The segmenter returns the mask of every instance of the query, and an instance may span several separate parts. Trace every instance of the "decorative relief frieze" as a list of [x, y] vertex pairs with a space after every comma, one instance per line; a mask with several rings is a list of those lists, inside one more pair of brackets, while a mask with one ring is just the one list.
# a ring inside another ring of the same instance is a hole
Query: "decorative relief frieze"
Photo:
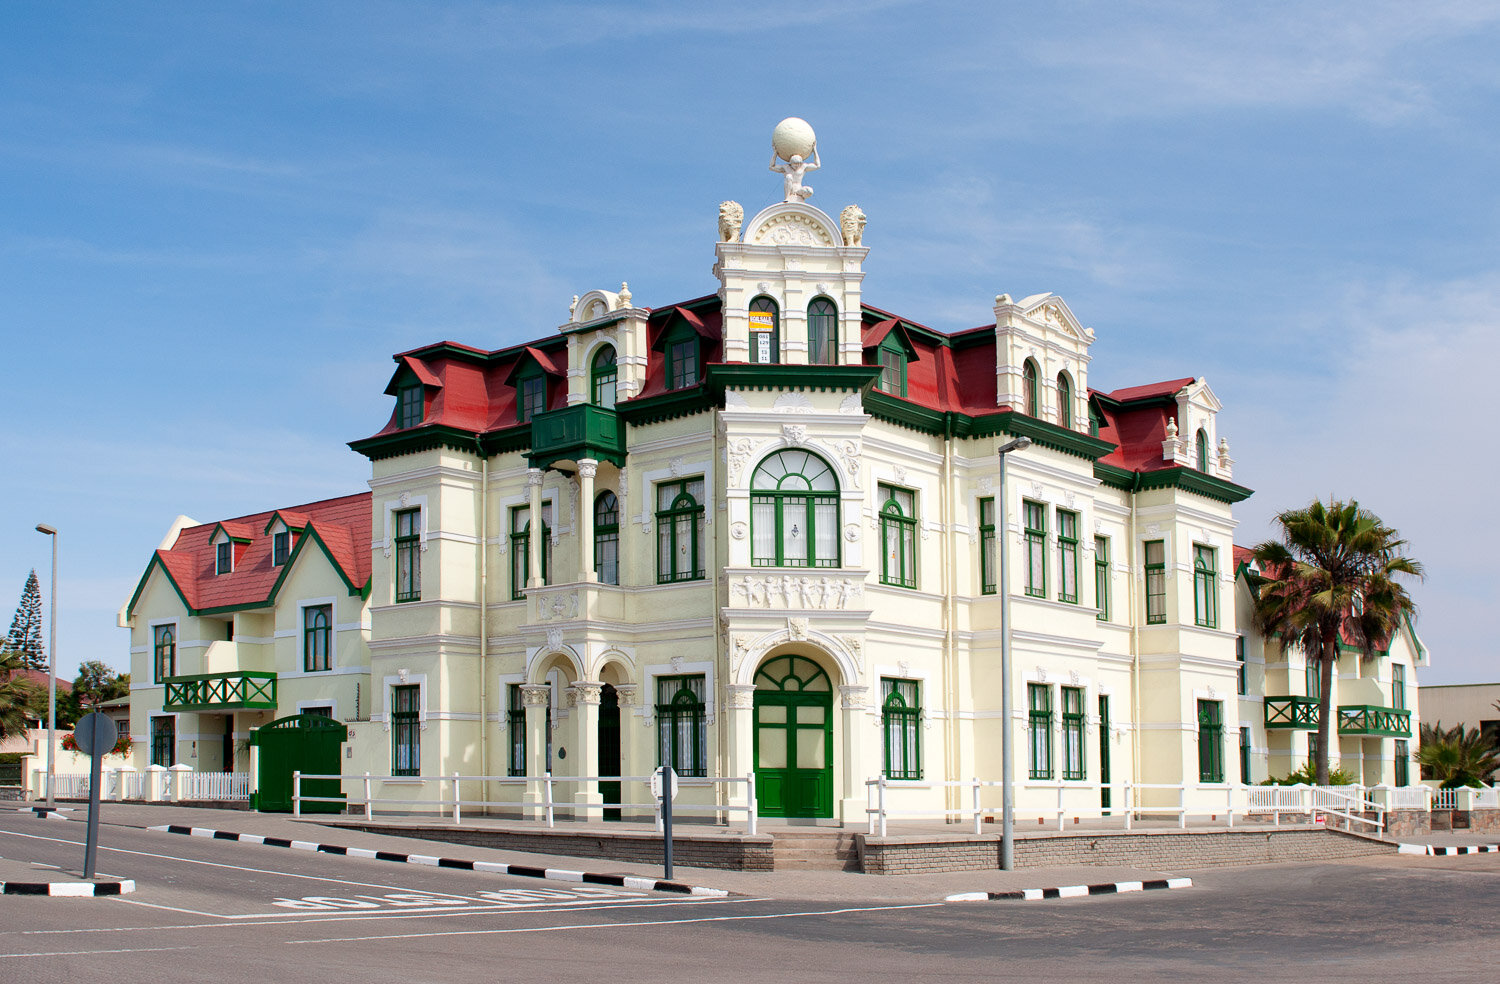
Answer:
[[730, 486], [738, 486], [741, 482], [742, 473], [749, 461], [754, 447], [753, 442], [748, 438], [740, 438], [728, 442], [725, 449], [727, 458], [728, 472], [728, 481]]
[[727, 684], [726, 689], [726, 706], [731, 709], [745, 710], [754, 708], [754, 695], [756, 688], [753, 684]]
[[806, 444], [807, 428], [803, 425], [783, 424], [781, 430], [784, 438], [788, 444], [795, 447]]
[[860, 685], [839, 685], [841, 700], [841, 708], [845, 710], [855, 710], [864, 709], [867, 705], [868, 686]]
[[541, 595], [537, 599], [537, 621], [558, 621], [578, 618], [579, 611], [579, 600], [575, 589], [568, 589], [563, 591]]
[[859, 414], [863, 412], [862, 394], [856, 391], [845, 397], [841, 402], [838, 411], [841, 414]]
[[852, 522], [845, 524], [843, 535], [846, 541], [851, 543], [856, 542], [859, 538], [859, 527], [857, 523]]
[[811, 401], [803, 392], [793, 391], [781, 394], [777, 397], [772, 406], [773, 413], [792, 413], [807, 414], [814, 413], [816, 409]]
[[744, 540], [748, 535], [748, 525], [742, 521], [737, 521], [731, 524], [730, 530], [730, 534], [733, 539], [740, 540]]
[[750, 575], [730, 577], [729, 596], [731, 607], [831, 610], [845, 609], [862, 600], [863, 581], [859, 578], [836, 575], [816, 575], [806, 576], [769, 574], [764, 576]]
[[789, 639], [796, 641], [804, 641], [808, 638], [809, 620], [805, 617], [789, 617], [787, 621], [787, 628]]
[[521, 691], [523, 706], [546, 707], [550, 702], [551, 688], [544, 685], [522, 685]]
[[561, 649], [563, 640], [563, 633], [561, 628], [554, 627], [547, 629], [547, 646], [550, 651], [556, 651]]

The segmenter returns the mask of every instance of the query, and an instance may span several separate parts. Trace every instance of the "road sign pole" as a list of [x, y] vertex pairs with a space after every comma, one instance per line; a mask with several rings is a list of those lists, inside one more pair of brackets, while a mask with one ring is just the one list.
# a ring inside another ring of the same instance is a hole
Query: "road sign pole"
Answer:
[[76, 726], [75, 739], [80, 749], [90, 756], [89, 806], [86, 832], [84, 877], [91, 880], [94, 876], [98, 834], [98, 825], [103, 756], [113, 750], [118, 738], [117, 726], [111, 718], [97, 711], [85, 716]]
[[675, 782], [675, 772], [668, 766], [663, 768], [662, 783], [663, 805], [664, 855], [664, 877], [670, 880], [673, 876], [673, 797]]

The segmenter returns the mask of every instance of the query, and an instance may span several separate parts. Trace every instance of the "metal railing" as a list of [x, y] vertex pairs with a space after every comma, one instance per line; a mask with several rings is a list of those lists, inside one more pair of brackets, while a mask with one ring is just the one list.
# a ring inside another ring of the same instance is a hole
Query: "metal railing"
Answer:
[[[573, 819], [602, 818], [604, 810], [653, 814], [657, 830], [662, 828], [661, 800], [650, 793], [652, 776], [473, 776], [453, 775], [426, 777], [372, 775], [321, 775], [293, 772], [293, 815], [301, 815], [302, 804], [327, 802], [364, 807], [365, 817], [373, 817], [377, 805], [399, 808], [429, 807], [461, 824], [464, 808], [496, 809], [520, 812], [524, 820], [536, 819], [553, 829], [561, 812]], [[756, 835], [758, 818], [754, 772], [742, 777], [695, 777], [678, 779], [679, 795], [672, 803], [673, 816], [696, 815], [728, 818], [732, 814], [744, 814], [747, 834]], [[643, 787], [645, 802], [605, 802], [598, 800], [557, 799], [557, 786], [583, 787], [584, 792], [596, 792], [598, 783], [618, 783], [623, 789]], [[464, 798], [464, 784], [492, 784], [522, 788], [523, 797], [514, 801]], [[303, 795], [302, 780], [339, 780], [346, 795], [336, 797]], [[417, 783], [425, 794], [429, 783], [435, 795], [418, 798], [373, 795], [377, 785], [391, 783], [407, 789]], [[714, 788], [714, 803], [683, 802], [680, 792], [705, 787]], [[734, 786], [745, 785], [745, 804], [729, 803]]]

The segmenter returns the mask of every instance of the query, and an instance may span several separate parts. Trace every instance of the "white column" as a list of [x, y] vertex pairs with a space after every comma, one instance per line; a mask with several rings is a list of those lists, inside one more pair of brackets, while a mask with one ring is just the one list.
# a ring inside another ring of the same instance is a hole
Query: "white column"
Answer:
[[527, 587], [537, 587], [543, 585], [543, 538], [544, 534], [542, 519], [542, 469], [530, 468], [527, 473], [527, 480], [529, 496], [529, 530], [528, 543], [529, 559]]
[[[573, 774], [583, 776], [598, 776], [597, 740], [602, 683], [594, 681], [579, 681], [567, 688], [574, 708], [574, 734], [569, 755], [576, 763]], [[575, 819], [602, 820], [602, 796], [595, 781], [574, 783]]]
[[[726, 739], [726, 774], [735, 777], [744, 777], [754, 770], [754, 725], [753, 696], [756, 687], [752, 684], [728, 684], [725, 688], [724, 713], [727, 717]], [[740, 786], [733, 801], [737, 805], [748, 805], [744, 798], [745, 788]]]
[[580, 580], [587, 582], [597, 582], [594, 552], [594, 501], [595, 479], [599, 462], [594, 459], [578, 459], [578, 473], [580, 488], [580, 501], [577, 518]]
[[[636, 775], [649, 774], [654, 767], [654, 761], [645, 759], [638, 750], [641, 746], [639, 729], [642, 723], [635, 711], [638, 704], [638, 686], [634, 684], [620, 684], [615, 687], [619, 709], [620, 770], [622, 775]], [[648, 799], [644, 787], [621, 783], [621, 802], [644, 802]]]
[[867, 798], [865, 784], [867, 777], [863, 750], [868, 687], [861, 685], [844, 685], [839, 687], [841, 697], [842, 755], [843, 788], [839, 806], [839, 816], [845, 824], [858, 824], [866, 821]]
[[[551, 688], [544, 685], [523, 685], [521, 689], [525, 716], [526, 741], [525, 750], [526, 775], [535, 779], [546, 773], [547, 713], [550, 702]], [[541, 782], [528, 783], [523, 797], [525, 803], [541, 803], [543, 790]], [[525, 814], [528, 819], [540, 820], [544, 818], [540, 811], [529, 811]]]

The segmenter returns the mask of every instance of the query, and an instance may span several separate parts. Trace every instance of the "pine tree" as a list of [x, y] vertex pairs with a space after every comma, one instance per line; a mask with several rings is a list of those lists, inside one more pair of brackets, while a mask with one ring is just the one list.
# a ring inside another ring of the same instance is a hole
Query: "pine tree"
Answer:
[[29, 575], [7, 637], [7, 647], [23, 656], [26, 666], [40, 670], [47, 670], [46, 654], [42, 634], [42, 600], [37, 576], [34, 568]]

